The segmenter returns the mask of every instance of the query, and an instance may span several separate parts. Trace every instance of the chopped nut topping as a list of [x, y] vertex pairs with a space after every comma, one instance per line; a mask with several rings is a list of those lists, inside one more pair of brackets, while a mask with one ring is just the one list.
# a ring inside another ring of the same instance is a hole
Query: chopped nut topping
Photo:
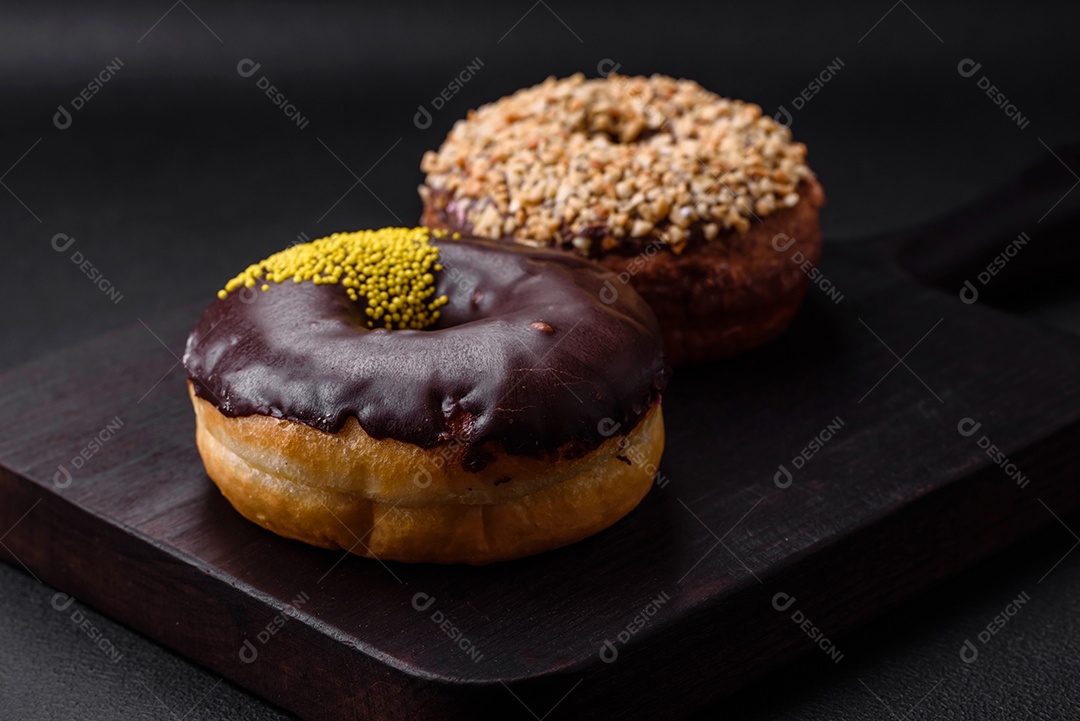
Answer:
[[[792, 141], [790, 130], [762, 113], [760, 106], [717, 96], [694, 82], [657, 75], [648, 78], [613, 75], [605, 79], [587, 80], [581, 73], [562, 80], [553, 78], [478, 109], [456, 123], [438, 152], [426, 152], [421, 166], [434, 197], [449, 197], [460, 208], [471, 231], [479, 236], [516, 238], [551, 245], [566, 244], [585, 255], [598, 248], [608, 250], [629, 239], [656, 238], [681, 250], [692, 231], [707, 241], [730, 229], [744, 233], [753, 221], [799, 202], [798, 184], [813, 174], [805, 163], [806, 146]], [[604, 228], [603, 238], [594, 230]]]

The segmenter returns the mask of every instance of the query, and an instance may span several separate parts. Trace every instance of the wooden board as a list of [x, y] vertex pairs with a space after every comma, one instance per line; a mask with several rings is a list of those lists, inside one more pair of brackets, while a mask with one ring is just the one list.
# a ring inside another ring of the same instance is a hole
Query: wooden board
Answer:
[[[801, 654], [831, 665], [843, 651], [843, 632], [1080, 505], [1074, 469], [1080, 457], [1080, 341], [914, 282], [890, 262], [899, 239], [830, 247], [821, 271], [844, 296], [838, 304], [814, 287], [793, 327], [776, 343], [737, 360], [678, 371], [664, 400], [669, 438], [659, 482], [637, 510], [614, 527], [582, 543], [534, 558], [482, 568], [417, 566], [371, 561], [283, 540], [241, 519], [206, 478], [194, 445], [194, 423], [177, 357], [199, 307], [110, 334], [0, 376], [0, 555], [44, 581], [307, 719], [460, 718], [481, 709], [510, 718], [650, 717], [690, 711]], [[830, 641], [814, 642], [800, 622], [804, 617]], [[981, 447], [991, 443], [1009, 459], [1004, 468]]]

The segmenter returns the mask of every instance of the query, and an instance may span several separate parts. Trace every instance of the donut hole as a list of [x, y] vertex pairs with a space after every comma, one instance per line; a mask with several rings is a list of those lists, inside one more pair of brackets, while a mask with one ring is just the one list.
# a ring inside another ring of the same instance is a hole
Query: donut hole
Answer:
[[639, 130], [629, 123], [623, 123], [609, 129], [592, 130], [585, 135], [590, 138], [605, 137], [611, 144], [622, 145], [628, 145], [641, 144], [662, 133], [664, 129], [646, 127]]
[[655, 136], [663, 133], [668, 126], [667, 119], [661, 116], [657, 110], [649, 105], [642, 105], [639, 112], [635, 109], [627, 111], [605, 105], [600, 107], [583, 111], [578, 123], [573, 124], [572, 131], [583, 134], [590, 139], [601, 137], [613, 144], [631, 145], [644, 143]]
[[[438, 309], [439, 315], [435, 322], [422, 328], [386, 328], [385, 317], [381, 319], [374, 319], [367, 314], [368, 299], [362, 295], [356, 300], [349, 299], [334, 286], [323, 286], [320, 291], [327, 296], [333, 295], [342, 308], [342, 312], [338, 315], [338, 319], [346, 323], [358, 332], [375, 333], [427, 332], [448, 329], [484, 319], [490, 316], [490, 303], [484, 302], [484, 294], [465, 294], [454, 289], [453, 284], [439, 285], [437, 280], [437, 290], [433, 297], [446, 294], [450, 302]], [[312, 321], [310, 325], [317, 326], [320, 321]]]

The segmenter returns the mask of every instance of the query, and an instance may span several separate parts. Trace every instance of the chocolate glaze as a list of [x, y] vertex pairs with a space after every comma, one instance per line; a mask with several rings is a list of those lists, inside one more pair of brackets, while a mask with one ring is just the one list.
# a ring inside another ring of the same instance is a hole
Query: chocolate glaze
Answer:
[[427, 331], [368, 329], [362, 303], [351, 302], [341, 286], [285, 282], [264, 291], [235, 292], [207, 308], [189, 338], [183, 362], [197, 394], [231, 417], [257, 414], [296, 421], [327, 432], [337, 432], [351, 415], [372, 438], [393, 438], [427, 448], [446, 443], [462, 444], [465, 469], [477, 471], [491, 460], [492, 444], [519, 456], [582, 455], [607, 440], [599, 429], [628, 433], [659, 398], [667, 379], [656, 318], [643, 300], [628, 288], [610, 305], [600, 300], [600, 291], [613, 274], [592, 263], [558, 251], [538, 250], [474, 239], [440, 242], [434, 238], [444, 269], [436, 274], [437, 293], [449, 298], [437, 325]]

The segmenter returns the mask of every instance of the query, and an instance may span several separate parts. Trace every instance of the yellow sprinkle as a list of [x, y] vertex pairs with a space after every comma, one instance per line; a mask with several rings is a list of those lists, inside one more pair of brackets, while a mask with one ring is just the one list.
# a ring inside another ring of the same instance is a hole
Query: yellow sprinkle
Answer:
[[[335, 234], [283, 250], [254, 265], [226, 283], [218, 295], [222, 300], [239, 287], [255, 287], [257, 279], [278, 283], [286, 282], [342, 285], [351, 301], [364, 302], [368, 328], [381, 320], [388, 329], [424, 329], [434, 324], [441, 315], [437, 309], [449, 302], [445, 294], [425, 303], [435, 292], [433, 272], [441, 271], [438, 248], [429, 245], [430, 230], [422, 228], [390, 228]], [[446, 237], [446, 231], [436, 231], [435, 238]], [[260, 288], [265, 292], [271, 286], [264, 281]]]

